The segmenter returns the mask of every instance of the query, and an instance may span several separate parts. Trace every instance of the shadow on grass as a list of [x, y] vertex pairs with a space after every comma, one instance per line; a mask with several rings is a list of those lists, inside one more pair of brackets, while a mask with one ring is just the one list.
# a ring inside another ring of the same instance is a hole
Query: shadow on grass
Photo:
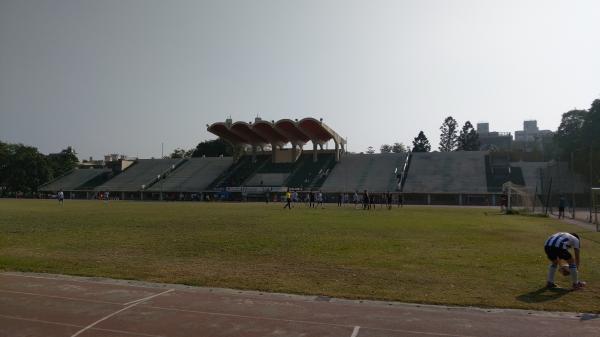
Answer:
[[540, 288], [540, 289], [517, 296], [516, 299], [522, 302], [531, 303], [539, 303], [551, 301], [556, 300], [570, 292], [570, 289], [561, 288], [557, 288], [549, 289], [545, 287]]

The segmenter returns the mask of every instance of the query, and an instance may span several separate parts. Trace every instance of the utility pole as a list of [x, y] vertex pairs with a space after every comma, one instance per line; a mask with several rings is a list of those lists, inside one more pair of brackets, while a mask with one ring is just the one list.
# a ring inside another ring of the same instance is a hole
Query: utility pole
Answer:
[[593, 149], [591, 144], [590, 143], [589, 163], [589, 186], [590, 196], [589, 217], [589, 221], [591, 224], [593, 220], [592, 217], [593, 198], [592, 189], [593, 186], [592, 169]]

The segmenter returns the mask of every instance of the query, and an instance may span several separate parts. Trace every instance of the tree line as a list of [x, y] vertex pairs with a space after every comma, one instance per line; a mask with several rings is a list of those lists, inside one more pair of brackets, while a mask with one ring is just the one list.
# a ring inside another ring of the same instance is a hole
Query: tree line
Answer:
[[[438, 150], [441, 152], [464, 151], [478, 151], [480, 147], [479, 135], [470, 121], [466, 121], [462, 129], [458, 129], [458, 122], [451, 116], [447, 116], [439, 130], [441, 131]], [[394, 145], [383, 144], [380, 148], [380, 153], [427, 152], [431, 152], [431, 144], [422, 129], [412, 142], [412, 150], [401, 143], [394, 143]], [[369, 147], [365, 153], [370, 154], [375, 153], [373, 147]]]
[[76, 153], [72, 147], [68, 147], [60, 152], [47, 155], [40, 153], [37, 148], [21, 144], [4, 143], [0, 141], [0, 196], [13, 195], [17, 193], [23, 193], [29, 196], [37, 191], [39, 186], [55, 178], [62, 176], [76, 167], [79, 161], [77, 157]]
[[563, 113], [560, 124], [553, 138], [557, 159], [564, 161], [572, 162], [572, 168], [579, 173], [589, 177], [592, 183], [596, 184], [600, 183], [600, 140], [600, 99], [596, 99], [592, 103], [589, 109], [585, 110], [576, 109]]

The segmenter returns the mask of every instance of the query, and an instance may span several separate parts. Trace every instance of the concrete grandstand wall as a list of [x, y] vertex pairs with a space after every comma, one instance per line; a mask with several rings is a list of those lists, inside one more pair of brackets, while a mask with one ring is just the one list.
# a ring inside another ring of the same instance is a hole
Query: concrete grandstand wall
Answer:
[[463, 152], [443, 152], [421, 153], [413, 153], [407, 175], [403, 190], [404, 193], [423, 194], [421, 193], [444, 194], [488, 194], [487, 187], [485, 160], [486, 151], [465, 151]]
[[167, 176], [150, 187], [146, 191], [157, 192], [200, 192], [206, 190], [213, 181], [222, 173], [233, 164], [233, 158], [229, 157], [207, 157], [205, 158], [192, 158], [188, 159], [175, 170], [167, 175]]
[[38, 191], [45, 192], [56, 192], [60, 190], [67, 191], [74, 191], [78, 190], [88, 182], [97, 178], [100, 176], [106, 175], [112, 171], [108, 169], [74, 169], [66, 174], [40, 187]]
[[123, 192], [127, 192], [140, 191], [144, 188], [148, 188], [157, 181], [157, 176], [162, 175], [169, 172], [172, 168], [177, 166], [182, 163], [183, 159], [138, 159], [136, 163], [129, 167], [124, 171], [117, 175], [112, 179], [94, 189], [96, 191]]
[[349, 154], [342, 156], [340, 161], [332, 170], [322, 185], [321, 190], [325, 192], [341, 192], [362, 191], [366, 189], [373, 192], [397, 191], [398, 178], [396, 174], [396, 170], [400, 171], [406, 158], [406, 154], [388, 153], [390, 154]]

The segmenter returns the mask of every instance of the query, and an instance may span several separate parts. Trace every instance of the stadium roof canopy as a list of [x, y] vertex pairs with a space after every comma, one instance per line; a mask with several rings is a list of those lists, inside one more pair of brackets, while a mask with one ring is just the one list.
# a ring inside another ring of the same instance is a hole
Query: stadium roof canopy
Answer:
[[208, 131], [236, 145], [242, 145], [261, 146], [269, 144], [280, 147], [287, 143], [291, 143], [297, 145], [303, 145], [310, 141], [316, 144], [323, 144], [333, 139], [338, 149], [338, 146], [345, 147], [346, 141], [332, 129], [321, 121], [314, 118], [309, 117], [300, 120], [282, 119], [276, 122], [271, 120], [271, 122], [256, 118], [254, 123], [243, 122], [243, 121], [234, 122], [230, 119], [207, 126]]

